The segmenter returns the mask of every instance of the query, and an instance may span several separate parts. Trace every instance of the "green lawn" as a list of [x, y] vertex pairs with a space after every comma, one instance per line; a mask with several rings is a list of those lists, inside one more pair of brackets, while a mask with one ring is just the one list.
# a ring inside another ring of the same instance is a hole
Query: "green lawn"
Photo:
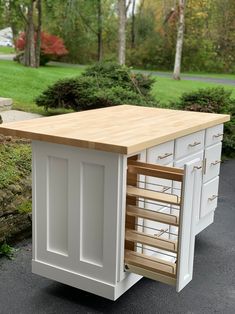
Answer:
[[[58, 64], [51, 65], [37, 69], [28, 68], [11, 61], [0, 61], [0, 97], [8, 97], [13, 99], [14, 103], [14, 109], [45, 114], [43, 108], [36, 107], [34, 100], [47, 86], [62, 78], [80, 75], [84, 68], [85, 67], [62, 65], [56, 65]], [[218, 84], [210, 83], [206, 83], [198, 81], [175, 81], [170, 78], [157, 77], [152, 92], [155, 98], [159, 100], [163, 105], [167, 104], [171, 101], [175, 101], [180, 97], [183, 92], [186, 92], [200, 88], [220, 86]], [[233, 89], [233, 96], [235, 99], [235, 88], [227, 85], [221, 85], [228, 89]]]
[[46, 87], [52, 84], [56, 81], [63, 78], [75, 76], [80, 75], [82, 70], [79, 68], [73, 68], [52, 66], [41, 67], [38, 69], [28, 68], [21, 65], [17, 63], [10, 61], [0, 61], [0, 97], [8, 97], [13, 99], [14, 103], [14, 109], [17, 109], [25, 111], [40, 113], [44, 112], [43, 108], [37, 107], [34, 102], [35, 97], [39, 95]]
[[168, 78], [166, 78], [158, 77], [155, 84], [154, 84], [152, 92], [153, 96], [163, 104], [167, 104], [172, 101], [177, 101], [182, 94], [182, 93], [187, 92], [188, 92], [202, 88], [221, 86], [223, 86], [225, 89], [232, 90], [232, 97], [235, 98], [235, 89], [233, 86], [211, 83], [204, 82], [198, 81], [190, 81], [182, 80], [178, 81]]
[[0, 54], [11, 54], [15, 53], [15, 49], [12, 47], [6, 47], [0, 46]]

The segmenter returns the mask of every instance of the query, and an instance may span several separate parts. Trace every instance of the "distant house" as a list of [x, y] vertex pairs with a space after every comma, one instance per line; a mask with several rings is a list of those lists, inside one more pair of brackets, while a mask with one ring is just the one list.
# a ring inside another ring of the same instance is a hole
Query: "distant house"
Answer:
[[9, 27], [1, 30], [0, 31], [0, 46], [7, 46], [11, 47], [15, 46], [13, 44], [13, 36], [12, 29]]

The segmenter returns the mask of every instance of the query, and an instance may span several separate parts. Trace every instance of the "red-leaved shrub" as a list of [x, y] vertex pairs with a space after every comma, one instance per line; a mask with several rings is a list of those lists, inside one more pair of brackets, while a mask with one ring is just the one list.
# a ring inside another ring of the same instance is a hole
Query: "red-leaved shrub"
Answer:
[[[52, 57], [60, 57], [68, 54], [68, 51], [65, 46], [63, 41], [64, 40], [59, 37], [42, 31], [41, 36], [41, 60], [42, 58], [44, 64], [49, 61]], [[24, 51], [25, 47], [25, 34], [26, 33], [22, 32], [17, 39], [15, 44], [16, 48], [20, 51]], [[35, 45], [36, 43], [36, 33], [34, 37], [35, 41]]]

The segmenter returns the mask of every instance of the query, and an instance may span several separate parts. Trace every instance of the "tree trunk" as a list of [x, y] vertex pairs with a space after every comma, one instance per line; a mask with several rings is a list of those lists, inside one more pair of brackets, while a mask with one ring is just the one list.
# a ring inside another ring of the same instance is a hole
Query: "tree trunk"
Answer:
[[173, 75], [173, 79], [178, 80], [180, 80], [181, 63], [182, 55], [183, 42], [184, 34], [184, 18], [185, 4], [186, 0], [179, 0], [179, 19], [177, 37], [176, 49], [175, 60], [174, 71]]
[[41, 0], [37, 0], [38, 19], [37, 32], [36, 46], [35, 51], [36, 66], [37, 68], [40, 66], [40, 62], [41, 44], [41, 39], [42, 21], [42, 2]]
[[36, 67], [35, 52], [34, 32], [34, 24], [33, 20], [34, 6], [35, 0], [31, 0], [31, 2], [28, 8], [27, 18], [26, 33], [25, 35], [26, 37], [24, 60], [24, 65], [27, 66], [32, 67]]
[[131, 31], [131, 44], [132, 50], [135, 46], [135, 8], [136, 0], [133, 0], [132, 11], [132, 16]]
[[118, 58], [119, 64], [124, 65], [125, 63], [126, 45], [126, 1], [124, 0], [118, 0], [118, 5], [119, 23], [119, 47]]
[[102, 5], [101, 0], [97, 0], [98, 17], [98, 30], [97, 34], [98, 46], [98, 61], [101, 61], [103, 57], [103, 51], [102, 34], [103, 29], [102, 20]]
[[36, 43], [35, 60], [36, 58], [36, 67], [39, 67], [40, 65], [40, 61], [41, 43], [41, 37], [42, 19], [42, 4], [41, 0], [37, 0], [37, 1], [38, 19]]

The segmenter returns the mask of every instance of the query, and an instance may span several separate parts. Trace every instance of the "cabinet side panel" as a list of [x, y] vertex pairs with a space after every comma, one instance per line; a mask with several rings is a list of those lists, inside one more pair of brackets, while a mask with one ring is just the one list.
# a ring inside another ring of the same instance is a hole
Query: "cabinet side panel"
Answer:
[[48, 232], [47, 246], [49, 251], [53, 251], [60, 254], [68, 255], [68, 160], [61, 158], [49, 156], [47, 164], [48, 169], [47, 174], [48, 175], [47, 180], [47, 234]]
[[80, 201], [81, 217], [81, 226], [80, 224], [81, 232], [81, 260], [95, 265], [102, 266], [103, 264], [103, 254], [104, 212], [104, 173], [105, 167], [101, 165], [94, 164], [82, 162], [81, 165], [81, 197]]

